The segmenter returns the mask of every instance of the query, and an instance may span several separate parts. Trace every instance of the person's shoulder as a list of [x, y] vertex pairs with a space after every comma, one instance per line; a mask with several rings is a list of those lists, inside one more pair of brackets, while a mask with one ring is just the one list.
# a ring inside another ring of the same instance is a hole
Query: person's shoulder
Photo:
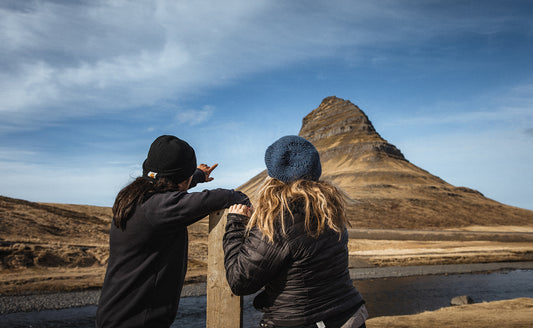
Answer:
[[170, 202], [174, 202], [179, 199], [186, 195], [188, 193], [185, 191], [168, 191], [166, 192], [154, 193], [150, 195], [146, 198], [144, 202], [143, 201], [144, 206], [159, 206], [166, 203]]

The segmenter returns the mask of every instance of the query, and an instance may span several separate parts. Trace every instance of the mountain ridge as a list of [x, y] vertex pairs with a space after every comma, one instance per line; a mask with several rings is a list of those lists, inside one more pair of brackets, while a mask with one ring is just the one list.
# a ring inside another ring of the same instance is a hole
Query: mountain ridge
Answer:
[[[398, 148], [380, 136], [365, 113], [350, 101], [332, 96], [324, 99], [320, 105], [303, 118], [299, 135], [307, 139], [315, 145], [320, 154], [323, 170], [321, 179], [331, 182], [336, 185], [346, 193], [349, 199], [348, 214], [353, 226], [364, 228], [405, 228], [409, 229], [426, 228], [445, 228], [462, 227], [470, 225], [531, 225], [533, 221], [533, 211], [502, 204], [486, 197], [478, 191], [467, 187], [456, 187], [410, 162]], [[238, 188], [253, 197], [268, 174], [264, 170]]]

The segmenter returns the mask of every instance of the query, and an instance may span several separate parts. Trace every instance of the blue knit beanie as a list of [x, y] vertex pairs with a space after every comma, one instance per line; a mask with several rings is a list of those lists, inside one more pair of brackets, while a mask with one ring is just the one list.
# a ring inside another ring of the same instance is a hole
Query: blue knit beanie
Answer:
[[322, 172], [319, 154], [315, 147], [307, 140], [298, 136], [289, 135], [279, 139], [267, 148], [265, 155], [265, 161], [269, 177], [275, 178], [286, 183], [297, 180], [302, 179], [318, 181]]

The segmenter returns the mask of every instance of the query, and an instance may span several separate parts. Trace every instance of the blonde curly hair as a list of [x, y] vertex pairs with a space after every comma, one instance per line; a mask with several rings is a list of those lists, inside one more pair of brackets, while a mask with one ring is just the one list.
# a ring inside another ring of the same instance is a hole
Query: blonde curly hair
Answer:
[[302, 205], [305, 212], [305, 229], [308, 235], [317, 238], [327, 227], [339, 233], [339, 237], [349, 223], [345, 212], [346, 202], [346, 196], [340, 189], [328, 182], [322, 181], [312, 181], [302, 179], [287, 183], [271, 177], [267, 177], [258, 194], [255, 208], [247, 226], [248, 234], [252, 228], [257, 227], [270, 242], [274, 241], [275, 226], [279, 225], [283, 234], [286, 234], [286, 221], [287, 215], [293, 219], [291, 205], [297, 202]]

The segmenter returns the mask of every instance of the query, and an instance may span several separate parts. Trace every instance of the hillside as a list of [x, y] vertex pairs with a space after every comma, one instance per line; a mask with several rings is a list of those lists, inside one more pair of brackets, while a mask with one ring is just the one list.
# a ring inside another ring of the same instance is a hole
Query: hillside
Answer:
[[92, 206], [42, 204], [0, 196], [0, 252], [2, 259], [1, 268], [12, 269], [31, 266], [52, 267], [65, 265], [71, 267], [86, 267], [95, 264], [104, 264], [107, 259], [108, 234], [111, 215], [111, 209]]
[[[483, 226], [506, 225], [524, 226], [533, 224], [533, 211], [527, 210], [505, 205], [485, 197], [479, 192], [470, 188], [454, 186], [409, 162], [398, 148], [384, 140], [375, 129], [367, 116], [360, 108], [348, 101], [335, 97], [329, 97], [324, 99], [319, 106], [304, 117], [299, 135], [311, 141], [320, 153], [323, 170], [321, 179], [332, 182], [345, 191], [350, 200], [348, 212], [353, 228], [421, 229], [440, 228], [456, 228], [477, 225]], [[238, 188], [252, 197], [267, 175], [265, 170]]]
[[[108, 238], [112, 215], [111, 208], [86, 205], [54, 204], [40, 203], [0, 196], [0, 295], [43, 291], [76, 290], [101, 287], [109, 254]], [[207, 253], [207, 222], [203, 220], [190, 227], [190, 253], [188, 282], [205, 280], [205, 272]]]

